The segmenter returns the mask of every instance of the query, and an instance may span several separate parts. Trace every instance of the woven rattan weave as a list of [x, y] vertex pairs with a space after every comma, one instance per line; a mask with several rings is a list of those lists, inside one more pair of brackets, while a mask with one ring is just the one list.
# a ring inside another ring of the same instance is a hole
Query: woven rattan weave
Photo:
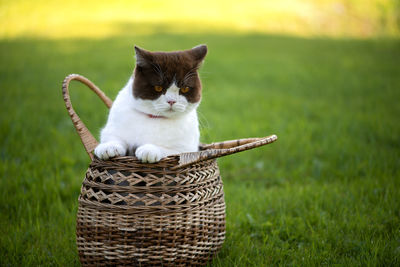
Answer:
[[109, 108], [113, 103], [89, 80], [79, 75], [73, 74], [66, 77], [63, 84], [63, 94], [67, 109], [77, 131], [92, 161], [88, 169], [81, 188], [77, 218], [76, 238], [80, 261], [83, 266], [193, 266], [204, 265], [221, 249], [225, 236], [225, 207], [223, 187], [219, 169], [215, 158], [249, 149], [273, 142], [278, 138], [274, 135], [263, 138], [254, 138], [229, 141], [200, 146], [200, 151], [167, 157], [154, 164], [141, 163], [134, 157], [117, 157], [107, 161], [103, 161], [93, 156], [92, 152], [98, 143], [82, 122], [72, 107], [68, 89], [70, 81], [77, 80], [85, 84], [97, 94]]

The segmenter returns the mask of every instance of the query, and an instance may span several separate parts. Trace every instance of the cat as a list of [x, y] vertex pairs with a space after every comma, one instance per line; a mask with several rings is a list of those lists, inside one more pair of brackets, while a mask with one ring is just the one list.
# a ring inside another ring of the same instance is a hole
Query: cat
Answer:
[[196, 108], [200, 105], [202, 86], [198, 71], [207, 53], [207, 45], [200, 45], [188, 50], [171, 52], [151, 52], [135, 46], [136, 64], [133, 74], [124, 88], [119, 92], [110, 110], [106, 125], [101, 131], [100, 144], [95, 148], [94, 152], [97, 157], [103, 160], [118, 156], [134, 155], [141, 161], [147, 163], [157, 162], [167, 156], [181, 153], [198, 151], [200, 134]]

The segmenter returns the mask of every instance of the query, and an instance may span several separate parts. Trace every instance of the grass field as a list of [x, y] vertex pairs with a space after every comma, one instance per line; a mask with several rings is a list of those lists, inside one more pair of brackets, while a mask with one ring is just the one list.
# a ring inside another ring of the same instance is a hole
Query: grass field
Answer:
[[[114, 97], [130, 75], [133, 64], [133, 43], [152, 49], [162, 48], [166, 50], [188, 48], [200, 43], [208, 43], [209, 54], [201, 72], [204, 85], [204, 95], [201, 107], [202, 141], [207, 142], [273, 134], [280, 136], [278, 142], [269, 146], [224, 158], [219, 161], [224, 181], [227, 206], [227, 237], [223, 249], [213, 263], [217, 266], [303, 265], [400, 265], [400, 145], [399, 141], [400, 93], [400, 42], [396, 40], [345, 40], [307, 39], [262, 35], [170, 35], [159, 34], [94, 40], [59, 40], [21, 39], [0, 41], [1, 156], [0, 173], [0, 208], [1, 266], [53, 265], [69, 266], [78, 264], [74, 235], [76, 208], [80, 185], [89, 162], [65, 110], [61, 95], [61, 82], [67, 73], [81, 73], [96, 82], [109, 96]], [[72, 87], [73, 104], [96, 135], [106, 118], [106, 108], [85, 88], [77, 84]]]
[[[17, 38], [0, 40], [0, 178], [0, 266], [74, 266], [79, 265], [75, 243], [75, 220], [79, 190], [89, 161], [68, 117], [61, 95], [61, 82], [68, 73], [79, 73], [91, 79], [112, 98], [126, 82], [133, 68], [133, 43], [151, 50], [172, 50], [189, 48], [201, 43], [208, 43], [209, 54], [201, 72], [204, 88], [200, 114], [203, 142], [278, 134], [279, 140], [272, 145], [223, 158], [219, 162], [224, 182], [227, 207], [227, 236], [222, 251], [213, 262], [213, 266], [239, 266], [290, 265], [396, 266], [400, 265], [400, 91], [400, 41], [396, 39], [375, 39], [371, 40], [300, 38], [275, 35], [226, 33], [222, 34], [166, 34], [161, 32], [141, 35], [118, 35], [108, 38], [84, 39], [63, 39]], [[71, 90], [74, 107], [97, 137], [100, 128], [105, 122], [107, 111], [100, 101], [83, 86], [73, 84]]]

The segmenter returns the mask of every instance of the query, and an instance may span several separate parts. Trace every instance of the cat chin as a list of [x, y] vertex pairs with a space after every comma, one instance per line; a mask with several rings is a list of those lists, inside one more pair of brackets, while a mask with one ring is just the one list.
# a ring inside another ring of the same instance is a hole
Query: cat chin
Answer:
[[151, 115], [156, 116], [160, 116], [173, 119], [174, 118], [179, 118], [183, 116], [184, 116], [190, 112], [186, 111], [180, 112], [182, 111], [167, 110], [169, 111], [157, 112], [151, 113]]
[[160, 114], [163, 116], [169, 118], [178, 118], [187, 114], [187, 112], [181, 112], [171, 111], [169, 112], [164, 112]]
[[198, 103], [193, 104], [191, 103], [184, 107], [173, 107], [171, 110], [169, 107], [156, 109], [152, 104], [145, 100], [139, 100], [135, 99], [135, 104], [133, 108], [138, 112], [153, 116], [155, 117], [160, 116], [168, 118], [178, 118], [184, 116], [188, 114], [197, 108], [198, 104]]
[[170, 110], [158, 111], [153, 109], [136, 107], [135, 106], [134, 110], [139, 113], [143, 114], [145, 116], [152, 118], [164, 117], [165, 118], [178, 118], [183, 116], [187, 114], [188, 113], [187, 110], [181, 111]]
[[184, 116], [190, 113], [197, 108], [198, 105], [194, 105], [193, 104], [189, 105], [184, 108], [177, 108], [169, 109], [162, 111], [155, 111], [155, 114], [160, 114], [158, 115], [164, 116], [168, 118], [176, 118]]

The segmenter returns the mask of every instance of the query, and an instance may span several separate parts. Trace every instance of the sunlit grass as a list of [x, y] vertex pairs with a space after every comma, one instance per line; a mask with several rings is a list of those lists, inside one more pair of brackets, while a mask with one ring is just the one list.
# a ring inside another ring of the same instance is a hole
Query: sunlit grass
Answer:
[[[363, 37], [382, 36], [399, 36], [400, 5], [394, 0], [350, 1], [285, 0], [279, 1], [251, 0], [247, 1], [212, 0], [194, 1], [163, 1], [159, 0], [137, 1], [96, 1], [92, 0], [84, 1], [37, 0], [37, 1], [18, 0], [12, 1], [0, 0], [0, 38], [11, 38], [27, 36], [59, 38], [80, 37], [105, 37], [122, 33], [149, 34], [156, 32], [159, 25], [163, 25], [164, 30], [172, 33], [183, 32], [187, 33], [202, 32], [240, 32], [277, 33], [291, 34], [305, 36]], [[144, 27], [138, 27], [128, 26], [138, 24]]]

